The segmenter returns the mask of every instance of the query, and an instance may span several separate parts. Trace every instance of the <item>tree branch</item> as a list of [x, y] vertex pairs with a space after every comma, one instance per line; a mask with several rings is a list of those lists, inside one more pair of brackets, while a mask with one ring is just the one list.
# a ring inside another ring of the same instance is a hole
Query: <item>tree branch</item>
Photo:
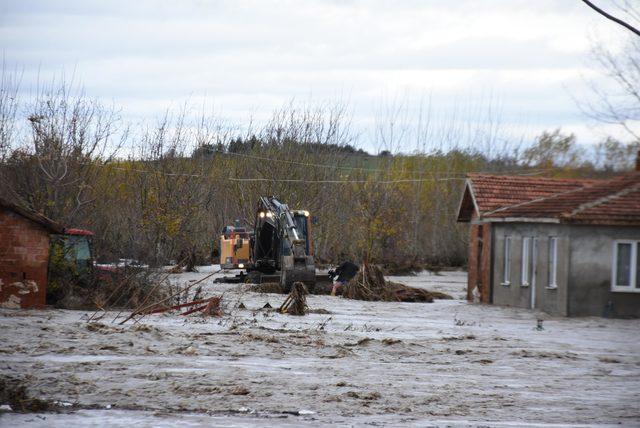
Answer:
[[597, 12], [608, 19], [626, 28], [634, 33], [638, 36], [640, 36], [640, 31], [628, 23], [618, 18], [611, 15], [594, 4], [589, 0], [582, 0], [584, 3]]

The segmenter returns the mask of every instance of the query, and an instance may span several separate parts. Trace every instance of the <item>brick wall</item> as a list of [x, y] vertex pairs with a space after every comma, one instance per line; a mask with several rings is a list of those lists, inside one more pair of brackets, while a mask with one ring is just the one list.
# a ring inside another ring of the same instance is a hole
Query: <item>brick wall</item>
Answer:
[[492, 299], [491, 294], [491, 288], [492, 284], [491, 280], [492, 242], [491, 223], [484, 223], [482, 226], [482, 253], [480, 257], [480, 264], [479, 275], [481, 286], [481, 301], [484, 303], [491, 303]]
[[477, 288], [480, 294], [480, 301], [484, 303], [491, 303], [491, 226], [489, 222], [483, 224], [471, 224], [470, 229], [468, 253], [468, 273], [467, 298], [470, 302], [474, 300], [474, 290]]
[[479, 226], [475, 224], [471, 224], [469, 230], [468, 264], [468, 271], [467, 300], [473, 301], [473, 293], [478, 284], [479, 276], [478, 250]]
[[43, 308], [46, 302], [46, 295], [49, 249], [49, 233], [44, 227], [7, 209], [0, 207], [0, 307]]

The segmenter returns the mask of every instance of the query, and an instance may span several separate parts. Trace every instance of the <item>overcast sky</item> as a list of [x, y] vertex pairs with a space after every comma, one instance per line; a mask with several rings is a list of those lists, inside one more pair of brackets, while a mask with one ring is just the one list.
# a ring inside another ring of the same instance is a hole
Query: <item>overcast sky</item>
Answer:
[[[200, 106], [205, 97], [219, 115], [242, 125], [252, 117], [259, 122], [292, 99], [307, 104], [346, 102], [356, 129], [370, 129], [390, 105], [407, 108], [406, 121], [413, 122], [421, 101], [430, 100], [434, 115], [449, 117], [455, 113], [460, 122], [477, 122], [479, 109], [485, 111], [490, 101], [507, 134], [529, 136], [558, 127], [577, 134], [584, 143], [598, 140], [612, 129], [596, 126], [580, 112], [572, 97], [583, 98], [589, 95], [584, 80], [599, 76], [588, 56], [593, 38], [617, 45], [627, 36], [625, 30], [597, 15], [578, 0], [537, 0], [277, 1], [52, 1], [0, 0], [0, 45], [7, 67], [23, 70], [22, 88], [27, 92], [37, 83], [65, 73], [83, 84], [86, 93], [122, 107], [124, 116], [132, 121], [151, 120], [167, 108], [179, 106], [186, 101]], [[359, 145], [372, 149], [371, 136], [364, 133]], [[610, 6], [610, 0], [599, 0], [599, 5]]]

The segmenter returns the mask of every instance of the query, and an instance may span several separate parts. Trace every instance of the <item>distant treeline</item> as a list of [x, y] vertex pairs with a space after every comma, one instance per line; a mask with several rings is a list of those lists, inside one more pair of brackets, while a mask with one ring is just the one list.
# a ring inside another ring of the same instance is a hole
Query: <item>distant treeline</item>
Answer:
[[[255, 135], [251, 135], [250, 137], [245, 139], [238, 137], [232, 139], [226, 144], [221, 143], [213, 144], [204, 144], [195, 148], [190, 157], [195, 157], [210, 156], [217, 153], [233, 153], [238, 154], [254, 152], [262, 148], [274, 145], [274, 142], [263, 141]], [[371, 156], [368, 152], [357, 148], [349, 144], [342, 145], [333, 143], [306, 142], [301, 149], [310, 154], [316, 153], [328, 153], [355, 154], [367, 156]], [[388, 151], [383, 151], [377, 156], [388, 156], [392, 154]], [[288, 143], [295, 143], [294, 140]]]

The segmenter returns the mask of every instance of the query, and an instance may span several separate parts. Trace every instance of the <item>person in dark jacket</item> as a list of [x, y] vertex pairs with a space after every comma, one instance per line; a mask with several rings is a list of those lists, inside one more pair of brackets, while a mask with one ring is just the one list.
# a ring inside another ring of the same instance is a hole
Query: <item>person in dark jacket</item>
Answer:
[[331, 295], [335, 295], [339, 293], [342, 287], [348, 283], [357, 273], [359, 270], [359, 266], [354, 263], [350, 261], [345, 261], [339, 266], [335, 269], [328, 272], [330, 276], [333, 280], [333, 286], [332, 290]]

